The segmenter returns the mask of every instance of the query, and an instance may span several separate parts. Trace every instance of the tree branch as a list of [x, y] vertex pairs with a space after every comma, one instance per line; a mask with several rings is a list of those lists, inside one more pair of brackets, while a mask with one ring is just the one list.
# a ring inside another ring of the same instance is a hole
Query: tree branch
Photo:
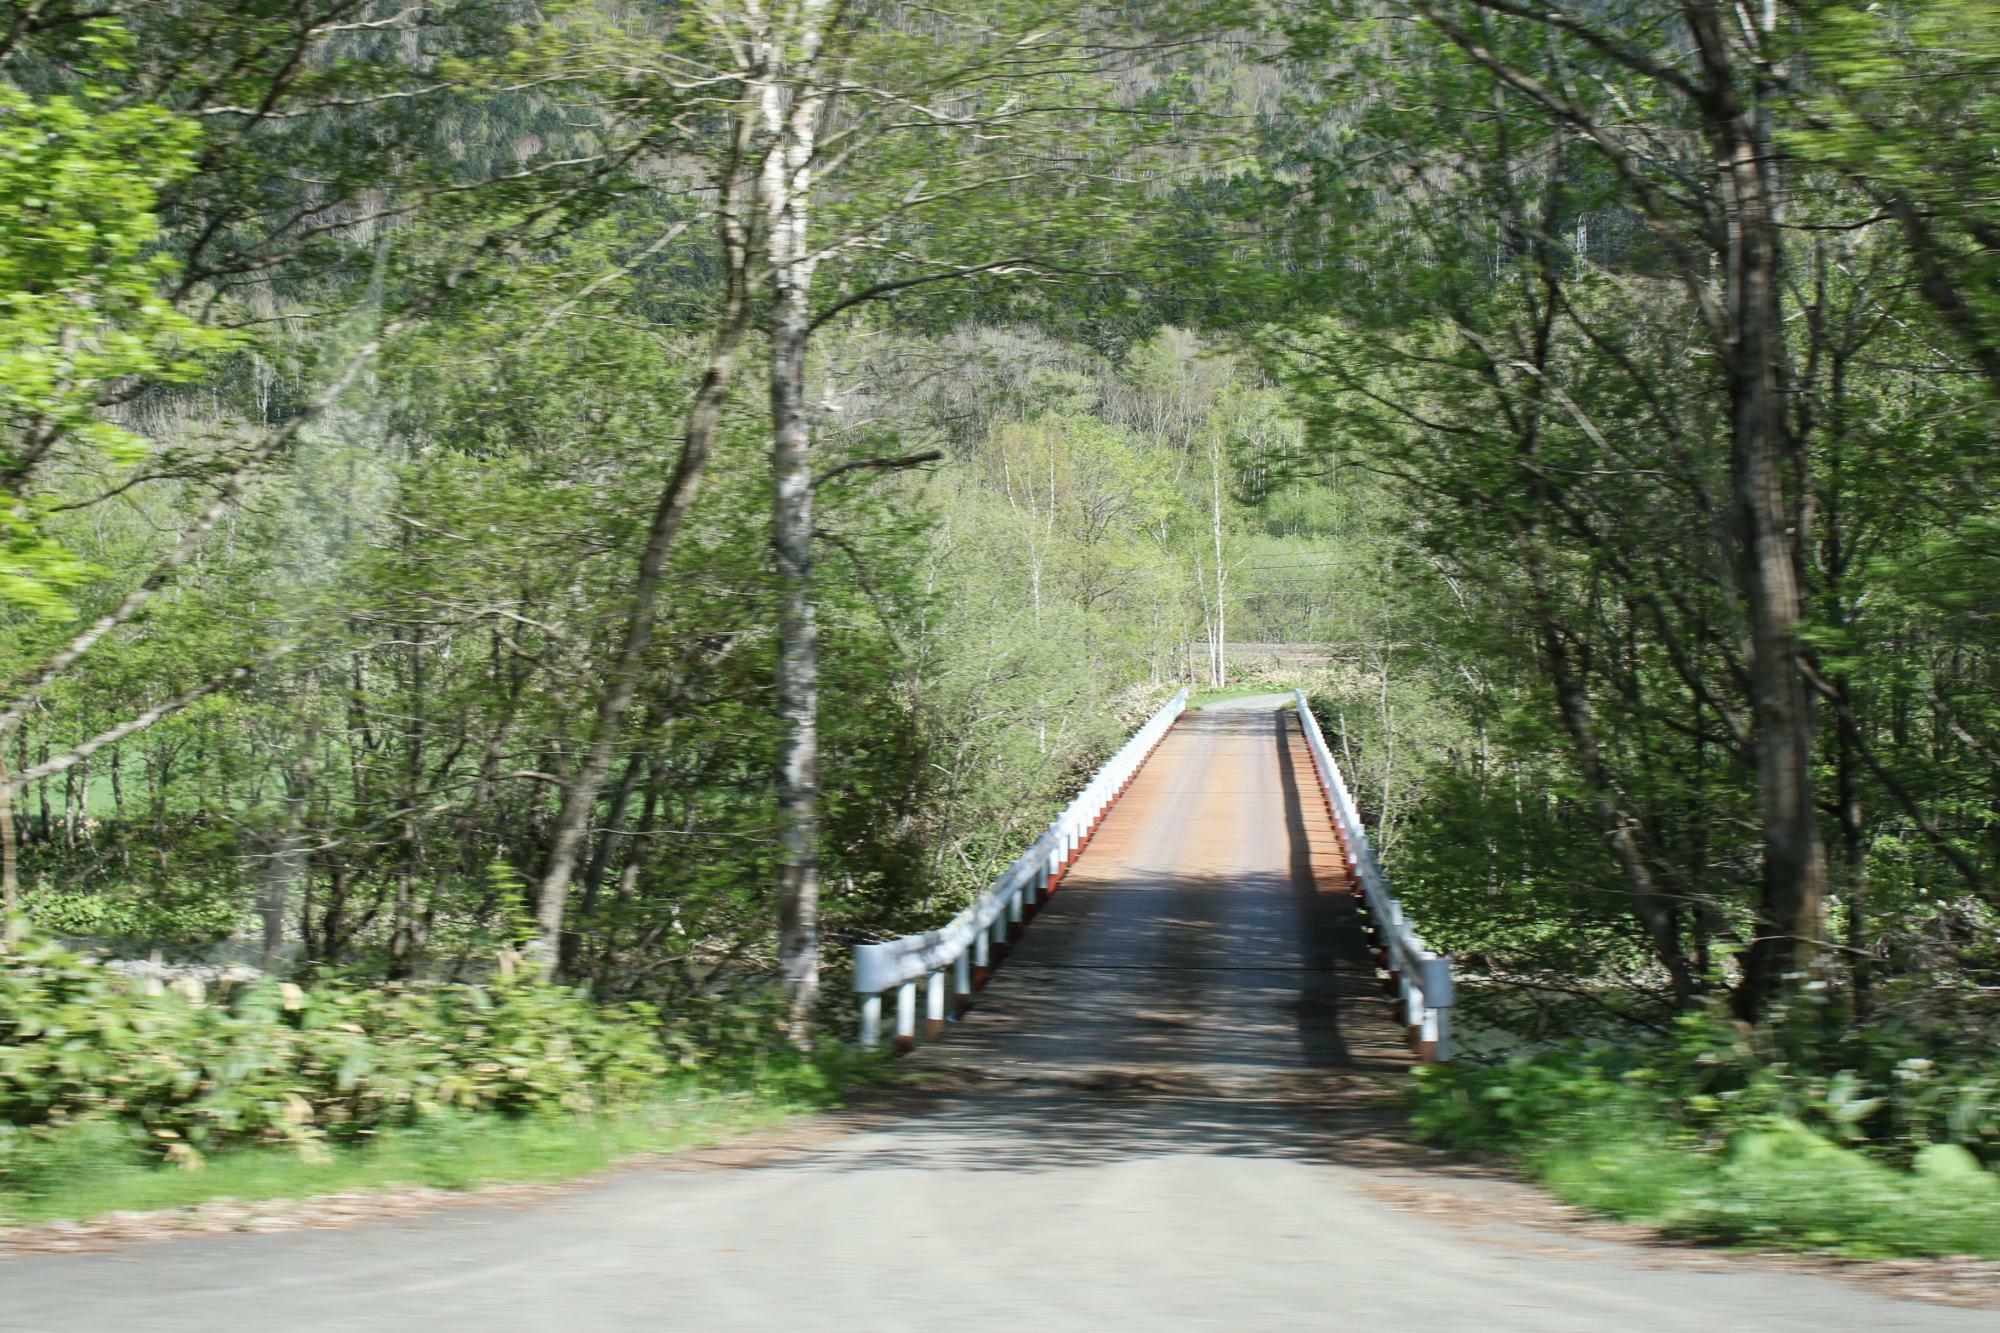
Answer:
[[30, 783], [66, 770], [104, 748], [150, 727], [159, 721], [247, 677], [256, 669], [288, 651], [288, 645], [255, 661], [240, 663], [210, 677], [199, 684], [83, 742], [64, 754], [42, 762], [9, 777], [4, 784], [9, 796], [18, 793]]
[[903, 470], [942, 460], [944, 455], [940, 450], [932, 449], [908, 456], [893, 458], [872, 458], [847, 462], [833, 468], [813, 481], [811, 486], [815, 490], [845, 474], [863, 470], [884, 471]]

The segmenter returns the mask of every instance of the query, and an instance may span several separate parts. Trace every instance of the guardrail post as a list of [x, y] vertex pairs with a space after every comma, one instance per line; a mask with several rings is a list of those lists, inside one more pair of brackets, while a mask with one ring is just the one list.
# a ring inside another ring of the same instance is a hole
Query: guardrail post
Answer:
[[882, 996], [878, 993], [864, 996], [861, 1002], [860, 1044], [863, 1049], [872, 1050], [880, 1045], [882, 1009], [883, 1005]]
[[[1388, 920], [1383, 925], [1384, 933], [1392, 940], [1401, 940], [1407, 931], [1401, 904], [1391, 901], [1388, 907]], [[1408, 980], [1401, 965], [1402, 961], [1394, 947], [1387, 951], [1388, 972], [1391, 994], [1399, 994]]]
[[970, 1005], [973, 988], [970, 957], [962, 949], [953, 961], [951, 987], [954, 993], [955, 1016], [962, 1017]]
[[900, 1051], [908, 1051], [914, 1045], [916, 1008], [916, 985], [914, 981], [902, 983], [897, 989], [897, 1005], [895, 1027], [895, 1046]]
[[1418, 963], [1422, 977], [1422, 992], [1426, 1005], [1418, 1050], [1419, 1057], [1426, 1063], [1447, 1061], [1451, 1055], [1450, 1032], [1450, 1014], [1455, 1002], [1455, 985], [1449, 958], [1436, 955], [1426, 955]]
[[943, 1036], [946, 1018], [946, 989], [947, 973], [941, 969], [930, 974], [926, 980], [925, 1015], [923, 1034], [925, 1040], [935, 1040]]

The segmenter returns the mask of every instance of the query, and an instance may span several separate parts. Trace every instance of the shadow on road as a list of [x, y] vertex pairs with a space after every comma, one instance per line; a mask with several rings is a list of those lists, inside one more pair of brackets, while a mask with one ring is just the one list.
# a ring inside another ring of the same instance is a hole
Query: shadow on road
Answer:
[[1402, 1167], [1470, 1176], [1489, 1174], [1478, 1167], [1444, 1160], [1409, 1144], [1394, 1085], [1353, 1071], [1303, 1071], [1250, 1082], [1233, 1078], [1213, 1082], [1189, 1073], [1106, 1070], [1073, 1078], [1052, 1075], [1014, 1080], [1000, 1078], [902, 1092], [894, 1097], [894, 1132], [866, 1153], [815, 1154], [793, 1164], [819, 1170], [944, 1169], [1021, 1172], [1188, 1155], [1304, 1161], [1369, 1168]]
[[[1273, 716], [1278, 765], [1283, 789], [1290, 857], [1291, 890], [1297, 906], [1297, 929], [1306, 965], [1297, 1002], [1299, 1035], [1308, 1063], [1317, 1066], [1344, 1066], [1354, 1063], [1342, 1031], [1342, 975], [1373, 980], [1373, 969], [1355, 900], [1343, 883], [1322, 883], [1315, 869], [1297, 760], [1306, 748], [1302, 735], [1294, 745], [1299, 726], [1295, 714], [1288, 709]], [[1350, 1001], [1365, 998], [1350, 985]], [[1324, 801], [1315, 784], [1313, 800]]]

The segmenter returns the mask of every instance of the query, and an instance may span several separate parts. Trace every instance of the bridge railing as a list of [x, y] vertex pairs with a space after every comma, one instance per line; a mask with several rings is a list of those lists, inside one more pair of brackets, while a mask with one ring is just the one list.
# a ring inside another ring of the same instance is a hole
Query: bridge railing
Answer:
[[1342, 833], [1349, 871], [1361, 888], [1380, 962], [1397, 1003], [1413, 1050], [1425, 1061], [1444, 1061], [1450, 1058], [1450, 1017], [1456, 994], [1449, 958], [1430, 951], [1408, 921], [1371, 844], [1354, 801], [1302, 690], [1294, 691], [1300, 723], [1333, 814]]
[[1032, 913], [1054, 888], [1104, 815], [1186, 707], [1188, 693], [1184, 688], [1163, 706], [1109, 760], [1035, 842], [993, 880], [966, 909], [941, 929], [860, 946], [855, 951], [852, 988], [861, 998], [860, 1042], [869, 1049], [880, 1044], [885, 996], [895, 995], [894, 1035], [897, 1046], [907, 1048], [916, 1039], [918, 991], [922, 990], [925, 1038], [941, 1035], [947, 1012], [962, 1013], [972, 993]]

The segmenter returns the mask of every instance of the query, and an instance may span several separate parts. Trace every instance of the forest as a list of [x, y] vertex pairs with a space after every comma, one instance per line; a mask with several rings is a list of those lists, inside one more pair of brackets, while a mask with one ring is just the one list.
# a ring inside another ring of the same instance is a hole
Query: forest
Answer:
[[[8, 0], [0, 12], [0, 888], [0, 1212], [94, 1134], [181, 1162], [260, 1142], [318, 1152], [447, 1106], [506, 1115], [630, 1104], [674, 1070], [785, 1070], [817, 1098], [845, 1078], [850, 946], [926, 928], [956, 912], [1176, 688], [1306, 687], [1387, 864], [1433, 943], [1459, 960], [1464, 1059], [1418, 1077], [1417, 1130], [1452, 1147], [1514, 1153], [1589, 1206], [1726, 1239], [1831, 1233], [1866, 1250], [2000, 1254], [2000, 497], [1990, 465], [2000, 414], [2000, 32], [1986, 1], [1278, 0], [1268, 5], [667, 0]], [[465, 1077], [504, 1028], [527, 1074]], [[259, 1074], [215, 1072], [253, 1038], [275, 1053]], [[1833, 1222], [1800, 1182], [1852, 1179]], [[1721, 1178], [1770, 1198], [1762, 1214], [1711, 1198]], [[1663, 1144], [1606, 1163], [1605, 1140]]]

